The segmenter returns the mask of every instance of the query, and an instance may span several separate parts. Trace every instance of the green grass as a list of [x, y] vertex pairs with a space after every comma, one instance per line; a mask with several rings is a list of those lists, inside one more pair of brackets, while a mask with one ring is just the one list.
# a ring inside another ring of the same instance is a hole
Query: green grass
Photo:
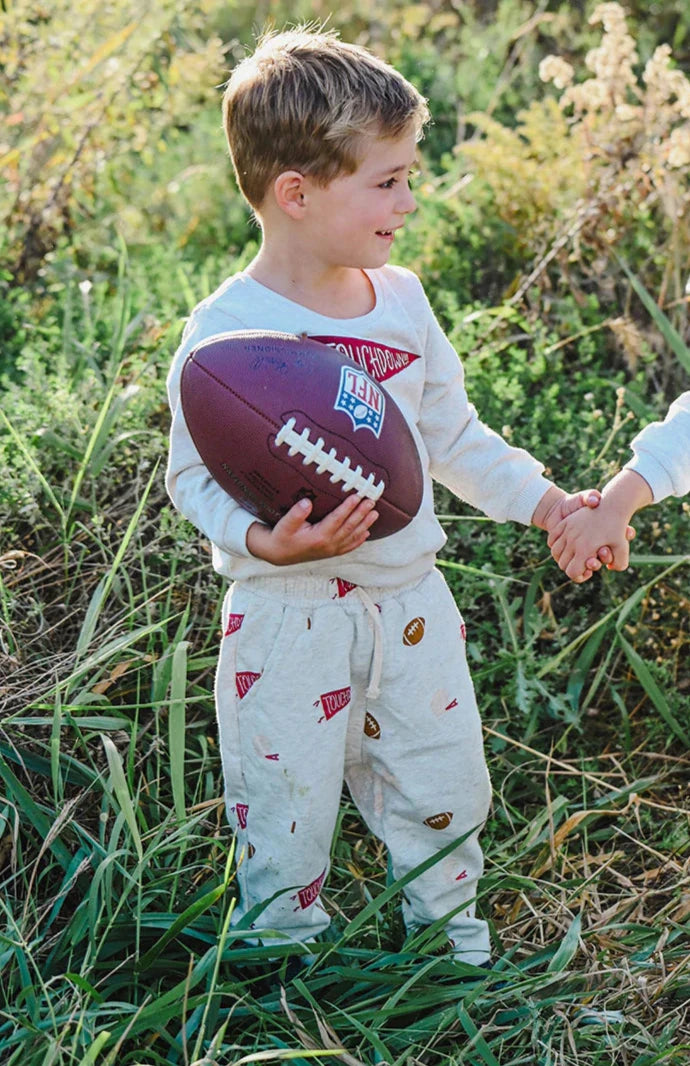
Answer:
[[[489, 974], [464, 984], [458, 967], [435, 951], [444, 940], [439, 929], [406, 939], [398, 911], [402, 884], [389, 884], [385, 854], [345, 795], [325, 898], [334, 918], [330, 939], [316, 945], [316, 961], [301, 979], [270, 989], [260, 968], [279, 974], [284, 949], [249, 948], [228, 928], [234, 902], [233, 839], [225, 824], [211, 691], [222, 589], [207, 571], [206, 555], [191, 555], [180, 538], [180, 567], [173, 567], [176, 536], [158, 522], [164, 500], [159, 471], [121, 509], [117, 520], [42, 553], [27, 554], [1, 573], [9, 656], [0, 750], [1, 965], [0, 1046], [6, 1066], [278, 1062], [529, 1064], [686, 1064], [690, 1047], [688, 759], [682, 706], [670, 705], [643, 620], [652, 603], [682, 596], [688, 559], [646, 561], [632, 592], [616, 586], [617, 603], [582, 629], [544, 642], [544, 591], [557, 603], [563, 585], [555, 568], [506, 580], [449, 559], [448, 575], [462, 575], [466, 600], [491, 603], [496, 627], [491, 643], [506, 654], [479, 662], [475, 670], [495, 791], [495, 807], [484, 835], [487, 863], [479, 907], [492, 925], [500, 984]], [[570, 693], [570, 721], [552, 716], [562, 692]], [[664, 639], [687, 639], [683, 618], [674, 637], [669, 617]], [[524, 711], [506, 704], [511, 692], [526, 701]]]

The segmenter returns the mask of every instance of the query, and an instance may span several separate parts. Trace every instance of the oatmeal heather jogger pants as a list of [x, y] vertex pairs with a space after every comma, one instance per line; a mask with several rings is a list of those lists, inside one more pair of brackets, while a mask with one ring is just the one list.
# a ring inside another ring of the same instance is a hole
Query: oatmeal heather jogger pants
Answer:
[[[480, 723], [465, 653], [465, 629], [449, 589], [437, 570], [414, 585], [394, 590], [354, 586], [339, 579], [275, 577], [253, 579], [231, 586], [223, 608], [223, 638], [215, 686], [227, 809], [238, 836], [240, 902], [234, 916], [236, 921], [256, 904], [279, 894], [255, 920], [254, 937], [269, 929], [283, 934], [266, 944], [309, 940], [328, 926], [330, 920], [320, 901], [344, 780], [367, 825], [388, 847], [396, 880], [486, 819], [491, 796]], [[475, 917], [474, 900], [483, 865], [477, 831], [439, 862], [404, 887], [403, 916], [409, 930], [443, 919], [457, 959], [478, 964], [490, 957], [487, 923]]]

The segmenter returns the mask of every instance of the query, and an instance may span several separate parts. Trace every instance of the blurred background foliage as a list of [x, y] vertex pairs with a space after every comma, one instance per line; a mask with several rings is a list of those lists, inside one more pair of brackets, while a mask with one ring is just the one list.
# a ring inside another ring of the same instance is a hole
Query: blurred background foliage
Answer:
[[[147, 929], [129, 872], [100, 900], [101, 879], [90, 887], [89, 913], [116, 911], [100, 940], [81, 914], [86, 902], [74, 888], [81, 862], [98, 869], [109, 810], [124, 831], [109, 779], [99, 736], [116, 738], [142, 833], [165, 833], [187, 787], [187, 806], [200, 803], [199, 866], [174, 876], [185, 904], [218, 884], [218, 856], [206, 844], [223, 838], [215, 810], [221, 790], [210, 694], [221, 590], [196, 532], [169, 506], [162, 481], [169, 421], [164, 381], [186, 313], [257, 250], [257, 228], [234, 186], [219, 117], [223, 81], [263, 26], [319, 21], [382, 54], [427, 94], [434, 120], [421, 147], [418, 208], [395, 247], [396, 259], [418, 272], [465, 366], [469, 393], [485, 422], [538, 456], [565, 489], [603, 483], [628, 458], [631, 436], [689, 385], [690, 24], [686, 0], [628, 0], [623, 4], [552, 0], [311, 1], [179, 0], [0, 0], [0, 470], [0, 594], [0, 768], [13, 827], [0, 840], [11, 944], [30, 944], [35, 956], [15, 965], [10, 945], [0, 959], [8, 970], [0, 1044], [23, 1008], [29, 965], [69, 979], [70, 996], [98, 987], [117, 1017], [126, 989], [132, 1011], [148, 986], [134, 970]], [[690, 710], [690, 643], [687, 565], [689, 503], [673, 499], [638, 516], [637, 560], [629, 571], [575, 587], [563, 582], [536, 530], [494, 525], [439, 490], [438, 505], [449, 538], [442, 561], [468, 622], [469, 646], [499, 801], [485, 836], [497, 902], [484, 904], [506, 949], [544, 961], [581, 900], [589, 917], [588, 961], [578, 960], [588, 990], [616, 969], [625, 1008], [635, 1002], [635, 1024], [612, 1035], [626, 1063], [685, 1062], [690, 1029], [676, 1002], [690, 1003], [678, 954], [651, 971], [654, 943], [687, 944], [687, 818], [687, 723]], [[380, 851], [349, 808], [337, 840], [334, 890], [349, 917], [386, 877]], [[565, 1013], [557, 1004], [541, 1037], [536, 1013], [515, 1028], [516, 1062], [537, 1061], [547, 1041], [579, 1042], [583, 1063], [611, 1063], [610, 1047], [561, 1027]], [[572, 854], [561, 868], [549, 829], [573, 807], [611, 807], [630, 792], [624, 832], [572, 833]], [[152, 927], [177, 929], [166, 855], [147, 866]], [[43, 1058], [41, 1009], [38, 993], [30, 1023], [19, 1022], [11, 1064], [64, 1060]], [[185, 764], [168, 750], [168, 706], [187, 713]], [[548, 825], [540, 760], [550, 751], [568, 762], [566, 776], [549, 780]], [[106, 1008], [71, 1036], [76, 1063], [107, 1016]], [[186, 976], [187, 957], [164, 955], [156, 987]], [[375, 925], [360, 932], [372, 949], [400, 931]], [[67, 803], [96, 795], [82, 822], [72, 824]], [[166, 1032], [168, 1001], [151, 1023], [152, 1044]], [[676, 1024], [686, 1048], [664, 1058]], [[646, 869], [638, 835], [662, 873]], [[65, 872], [45, 858], [46, 835]], [[491, 1047], [503, 1048], [504, 1028], [496, 1022]], [[116, 1029], [109, 1062], [140, 1061], [119, 1056]], [[49, 910], [50, 943], [39, 934]], [[636, 1057], [644, 1035], [651, 1058]], [[112, 975], [110, 956], [127, 960]]]
[[[227, 74], [262, 26], [320, 21], [385, 55], [428, 95], [434, 120], [422, 148], [417, 210], [396, 248], [396, 257], [419, 273], [467, 365], [474, 401], [490, 423], [517, 433], [569, 482], [586, 470], [587, 426], [595, 436], [612, 418], [619, 386], [627, 387], [626, 413], [631, 422], [592, 475], [606, 475], [624, 453], [624, 440], [682, 387], [688, 373], [634, 293], [626, 264], [682, 337], [686, 336], [690, 177], [690, 84], [683, 73], [690, 51], [684, 0], [653, 4], [559, 3], [552, 0], [389, 2], [376, 8], [358, 0], [331, 9], [326, 3], [165, 0], [146, 9], [132, 2], [7, 2], [0, 27], [3, 64], [0, 74], [0, 218], [0, 371], [12, 396], [18, 428], [44, 429], [24, 386], [42, 375], [75, 394], [65, 433], [68, 439], [81, 401], [90, 405], [91, 375], [117, 363], [123, 346], [99, 313], [122, 298], [122, 256], [127, 258], [128, 345], [141, 336], [150, 381], [158, 380], [172, 349], [182, 314], [256, 250], [257, 230], [233, 183], [220, 125], [219, 100]], [[548, 379], [555, 413], [542, 403], [536, 432], [531, 402]], [[149, 404], [160, 403], [160, 391], [145, 390]], [[26, 505], [34, 496], [30, 472], [24, 494]], [[4, 490], [14, 507], [20, 487]], [[13, 455], [16, 444], [4, 437], [4, 447]], [[62, 326], [71, 321], [69, 345]], [[78, 359], [69, 347], [81, 343]]]

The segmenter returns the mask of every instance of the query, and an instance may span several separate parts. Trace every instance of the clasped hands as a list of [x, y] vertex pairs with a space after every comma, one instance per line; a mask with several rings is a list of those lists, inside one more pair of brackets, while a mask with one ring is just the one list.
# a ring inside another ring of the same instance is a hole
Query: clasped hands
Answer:
[[629, 565], [629, 544], [635, 536], [635, 529], [628, 524], [633, 511], [612, 493], [607, 496], [596, 490], [562, 496], [543, 523], [535, 522], [547, 531], [547, 544], [555, 561], [570, 579], [577, 583], [586, 581], [603, 566], [610, 570], [624, 571]]
[[[567, 576], [578, 584], [586, 581], [603, 566], [613, 570], [626, 570], [629, 559], [629, 542], [635, 534], [613, 499], [607, 499], [597, 489], [568, 494], [553, 484], [544, 495], [533, 515], [531, 522], [547, 532], [547, 542], [554, 559]], [[297, 504], [272, 529], [258, 522], [250, 526], [247, 536], [247, 545], [251, 553], [276, 565], [286, 565], [346, 554], [368, 540], [370, 528], [378, 516], [373, 502], [352, 495], [324, 519], [312, 525], [308, 522], [311, 504], [306, 499]]]

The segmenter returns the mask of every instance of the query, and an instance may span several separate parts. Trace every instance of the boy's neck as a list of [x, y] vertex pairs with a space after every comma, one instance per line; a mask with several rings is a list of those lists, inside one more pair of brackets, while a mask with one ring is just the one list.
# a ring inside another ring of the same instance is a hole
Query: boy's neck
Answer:
[[261, 284], [282, 296], [311, 310], [328, 317], [342, 319], [361, 317], [374, 309], [376, 302], [373, 286], [367, 274], [361, 268], [349, 267], [324, 268], [320, 265], [304, 262], [298, 255], [283, 260], [268, 254], [263, 248], [244, 272]]

